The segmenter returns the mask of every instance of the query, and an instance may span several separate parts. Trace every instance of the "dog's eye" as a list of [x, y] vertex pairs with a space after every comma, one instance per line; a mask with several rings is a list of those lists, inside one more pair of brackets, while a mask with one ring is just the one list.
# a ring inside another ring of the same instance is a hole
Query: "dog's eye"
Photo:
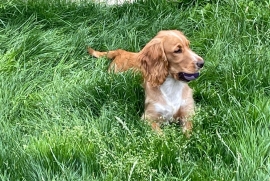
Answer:
[[178, 48], [178, 49], [173, 52], [175, 53], [182, 53], [182, 49], [180, 48]]

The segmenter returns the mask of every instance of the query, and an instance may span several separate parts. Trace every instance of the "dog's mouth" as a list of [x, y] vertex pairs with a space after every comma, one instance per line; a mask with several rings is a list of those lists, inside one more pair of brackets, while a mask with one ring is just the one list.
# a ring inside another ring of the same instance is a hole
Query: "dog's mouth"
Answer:
[[194, 80], [199, 77], [199, 72], [191, 74], [182, 72], [181, 72], [179, 73], [178, 74], [178, 78], [183, 81], [188, 82], [192, 80]]

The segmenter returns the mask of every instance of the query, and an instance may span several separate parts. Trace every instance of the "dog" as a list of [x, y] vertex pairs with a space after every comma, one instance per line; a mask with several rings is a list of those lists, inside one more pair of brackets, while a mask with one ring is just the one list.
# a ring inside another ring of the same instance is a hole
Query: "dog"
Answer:
[[170, 122], [176, 122], [181, 125], [185, 133], [191, 132], [192, 128], [192, 117], [194, 114], [194, 102], [192, 90], [188, 85], [188, 82], [199, 77], [199, 71], [204, 65], [204, 60], [189, 48], [190, 42], [183, 33], [177, 30], [162, 30], [149, 42], [145, 46], [140, 52], [136, 53], [119, 49], [107, 52], [100, 52], [88, 47], [89, 54], [95, 57], [106, 57], [113, 60], [112, 61], [109, 67], [109, 71], [120, 72], [132, 69], [141, 73], [144, 79], [145, 101], [145, 109], [142, 118], [150, 123], [151, 127], [158, 132], [162, 132], [160, 126], [165, 123]]

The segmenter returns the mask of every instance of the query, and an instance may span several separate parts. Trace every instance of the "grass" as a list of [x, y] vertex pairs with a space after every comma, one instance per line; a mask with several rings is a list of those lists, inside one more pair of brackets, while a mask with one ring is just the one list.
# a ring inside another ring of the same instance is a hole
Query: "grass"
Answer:
[[[152, 0], [119, 6], [104, 6], [85, 1], [75, 2], [37, 0], [8, 0], [0, 3], [0, 73], [1, 81], [0, 96], [0, 180], [159, 180], [246, 180], [270, 181], [270, 71], [269, 67], [270, 5], [269, 1], [226, 0], [222, 1], [195, 1], [191, 3], [185, 0], [174, 2]], [[165, 136], [160, 138], [140, 119], [143, 109], [144, 94], [140, 77], [129, 72], [116, 74], [110, 74], [106, 72], [109, 62], [105, 59], [96, 59], [86, 54], [86, 47], [91, 46], [99, 50], [107, 50], [121, 48], [131, 51], [139, 51], [160, 29], [180, 29], [190, 38], [192, 49], [205, 58], [206, 65], [199, 79], [189, 84], [194, 90], [197, 109], [194, 119], [194, 131], [190, 139], [186, 139], [178, 127], [168, 126], [164, 128]]]

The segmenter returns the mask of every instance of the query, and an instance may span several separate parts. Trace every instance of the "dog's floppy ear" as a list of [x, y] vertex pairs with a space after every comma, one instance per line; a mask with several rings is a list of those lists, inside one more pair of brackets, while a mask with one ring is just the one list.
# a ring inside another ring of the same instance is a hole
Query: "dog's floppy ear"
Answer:
[[140, 67], [144, 76], [144, 79], [149, 82], [150, 82], [153, 87], [157, 86], [162, 84], [165, 80], [168, 74], [168, 62], [165, 54], [164, 51], [162, 39], [158, 38], [153, 38], [139, 53], [138, 59], [140, 62]]

